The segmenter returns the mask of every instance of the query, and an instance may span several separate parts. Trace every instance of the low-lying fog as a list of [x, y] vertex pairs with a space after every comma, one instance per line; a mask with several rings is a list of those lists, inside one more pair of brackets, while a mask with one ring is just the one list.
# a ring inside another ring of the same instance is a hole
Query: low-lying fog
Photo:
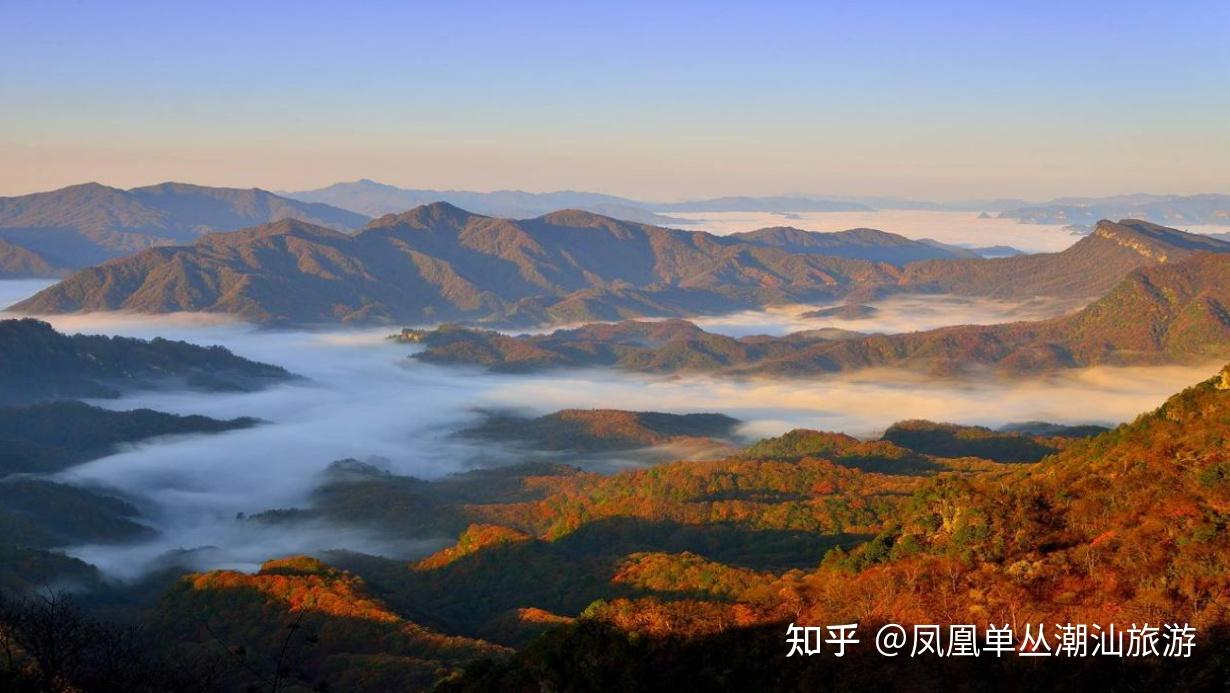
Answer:
[[1031, 321], [1047, 319], [1077, 310], [1085, 305], [1086, 301], [1045, 299], [1010, 301], [942, 295], [899, 295], [864, 304], [874, 312], [866, 317], [845, 318], [841, 316], [807, 317], [806, 313], [828, 308], [840, 308], [842, 302], [819, 305], [789, 305], [716, 316], [688, 318], [692, 322], [709, 331], [739, 337], [756, 334], [764, 334], [778, 336], [799, 331], [834, 328], [859, 332], [890, 334], [926, 330], [958, 324], [991, 324], [1015, 321]]
[[[394, 472], [432, 478], [472, 467], [512, 460], [512, 452], [458, 439], [451, 434], [477, 419], [476, 408], [516, 408], [539, 414], [570, 407], [695, 412], [720, 411], [746, 421], [744, 433], [757, 438], [809, 426], [872, 437], [896, 420], [918, 418], [992, 425], [1031, 420], [1077, 423], [1119, 423], [1155, 406], [1170, 394], [1211, 374], [1216, 368], [1091, 369], [1022, 383], [933, 381], [892, 371], [810, 379], [733, 381], [702, 377], [659, 378], [604, 371], [563, 372], [514, 376], [434, 366], [407, 359], [414, 347], [392, 343], [384, 337], [395, 330], [267, 331], [217, 318], [184, 315], [153, 318], [117, 315], [56, 316], [48, 320], [62, 331], [169, 337], [204, 344], [222, 344], [244, 357], [279, 364], [308, 379], [257, 393], [229, 394], [145, 392], [98, 404], [119, 409], [141, 407], [219, 417], [256, 416], [270, 423], [252, 429], [150, 442], [75, 468], [60, 476], [67, 481], [111, 486], [136, 499], [149, 521], [162, 531], [158, 539], [135, 547], [76, 547], [69, 551], [117, 577], [138, 577], [168, 551], [216, 547], [196, 554], [194, 568], [251, 567], [272, 556], [341, 548], [405, 557], [421, 547], [390, 543], [356, 530], [324, 526], [304, 529], [262, 528], [234, 521], [236, 513], [304, 505], [321, 472], [332, 460], [381, 456]], [[881, 312], [858, 329], [901, 328], [911, 320], [908, 310], [880, 303]], [[988, 305], [944, 302], [948, 323], [982, 320]], [[744, 315], [729, 328], [733, 332], [777, 330]], [[0, 298], [31, 288], [0, 281]], [[840, 320], [829, 320], [831, 326], [851, 327]]]
[[[881, 209], [862, 212], [811, 212], [789, 213], [753, 212], [670, 212], [669, 216], [690, 220], [686, 228], [703, 230], [720, 235], [776, 226], [789, 226], [810, 231], [834, 232], [855, 228], [871, 228], [896, 233], [912, 239], [928, 238], [949, 244], [967, 247], [1009, 246], [1027, 253], [1060, 252], [1080, 239], [1081, 233], [1070, 230], [1063, 224], [1024, 224], [1011, 219], [999, 219], [992, 213], [989, 218], [979, 218], [979, 212]], [[1204, 234], [1225, 234], [1230, 232], [1230, 225], [1189, 225], [1175, 224], [1181, 230]]]

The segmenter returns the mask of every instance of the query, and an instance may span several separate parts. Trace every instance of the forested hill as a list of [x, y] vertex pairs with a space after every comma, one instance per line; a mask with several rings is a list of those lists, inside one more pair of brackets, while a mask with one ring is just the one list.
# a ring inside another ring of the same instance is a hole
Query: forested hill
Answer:
[[1113, 287], [1132, 270], [1140, 267], [1179, 261], [1200, 252], [1230, 253], [1230, 244], [1206, 235], [1193, 234], [1135, 219], [1124, 219], [1117, 223], [1103, 219], [1096, 224], [1093, 232], [1062, 252], [977, 260], [941, 260], [921, 262], [910, 265], [902, 281], [916, 290], [1006, 298], [1039, 296], [1098, 297]]
[[885, 366], [942, 374], [968, 373], [985, 367], [1010, 376], [1086, 366], [1201, 362], [1223, 358], [1230, 346], [1230, 254], [1200, 253], [1187, 259], [1139, 269], [1121, 281], [1109, 294], [1074, 314], [1044, 321], [950, 327], [905, 334], [833, 338], [806, 332], [780, 337], [759, 336], [738, 338], [709, 333], [685, 321], [600, 323], [538, 335], [511, 336], [495, 332], [446, 326], [432, 331], [405, 331], [399, 338], [427, 347], [414, 357], [437, 363], [469, 364], [513, 372], [558, 367], [605, 366], [652, 373], [701, 372], [789, 377]]
[[260, 323], [402, 322], [417, 323], [464, 320], [526, 325], [722, 313], [789, 303], [871, 298], [901, 291], [1020, 298], [1048, 296], [1091, 300], [1103, 294], [1133, 269], [1181, 260], [1199, 251], [1225, 252], [1230, 243], [1138, 222], [1100, 223], [1096, 232], [1060, 253], [993, 259], [931, 259], [899, 266], [891, 263], [951, 252], [894, 235], [863, 230], [830, 234], [775, 230], [725, 237], [627, 222], [572, 209], [520, 221], [476, 215], [443, 202], [377, 218], [354, 236], [301, 221], [285, 220], [232, 233], [207, 235], [191, 245], [152, 249], [80, 271], [12, 308], [31, 315], [111, 310], [157, 313], [184, 311], [229, 313]]
[[534, 322], [600, 316], [712, 312], [843, 293], [853, 286], [892, 284], [900, 271], [886, 264], [817, 255], [794, 255], [781, 249], [732, 242], [701, 232], [687, 232], [621, 221], [574, 210], [518, 221], [480, 216], [440, 202], [375, 220], [363, 232], [349, 236], [303, 222], [286, 221], [229, 234], [214, 234], [185, 247], [157, 248], [80, 272], [14, 307], [18, 311], [36, 314], [119, 309], [149, 313], [195, 311], [230, 313], [258, 322], [421, 322], [442, 319], [500, 319]]
[[[1230, 432], [1230, 369], [1217, 377], [1185, 390], [1130, 424], [1073, 444], [1036, 464], [1019, 466], [1009, 473], [943, 474], [915, 488], [873, 538], [829, 553], [820, 566], [773, 576], [684, 553], [645, 555], [624, 565], [616, 580], [643, 586], [649, 594], [608, 598], [592, 604], [576, 622], [557, 628], [508, 660], [478, 663], [444, 688], [451, 691], [538, 690], [570, 681], [686, 681], [705, 687], [755, 687], [770, 682], [773, 688], [841, 691], [875, 682], [878, 687], [941, 689], [955, 681], [995, 677], [1006, 690], [1030, 690], [1041, 681], [1057, 689], [1168, 687], [1186, 690], [1215, 690], [1223, 683], [1230, 614], [1222, 600], [1230, 573], [1230, 536], [1224, 530], [1230, 495], [1230, 469], [1221, 443]], [[934, 666], [906, 657], [888, 658], [875, 653], [871, 636], [881, 624], [975, 624], [981, 634], [991, 623], [1012, 626], [1015, 648], [1026, 624], [1089, 624], [1092, 633], [1105, 632], [1110, 624], [1185, 624], [1192, 627], [1195, 646], [1191, 657], [1081, 658], [1061, 655], [1058, 642], [1048, 642], [1051, 658], [1038, 667], [1019, 656], [937, 659]], [[858, 623], [862, 641], [843, 657], [786, 657], [785, 628], [787, 624]]]
[[208, 232], [233, 230], [288, 218], [298, 219], [339, 229], [354, 229], [366, 223], [368, 217], [323, 204], [306, 203], [257, 189], [220, 188], [180, 183], [167, 183], [124, 190], [93, 182], [45, 192], [13, 197], [0, 197], [0, 238], [35, 253], [58, 267], [79, 268], [145, 248], [191, 241]]
[[150, 340], [92, 335], [67, 335], [57, 332], [47, 323], [32, 319], [0, 320], [0, 404], [27, 403], [46, 399], [116, 397], [125, 390], [173, 386], [205, 390], [252, 390], [288, 380], [293, 376], [280, 367], [244, 359], [219, 346], [205, 347], [159, 338]]

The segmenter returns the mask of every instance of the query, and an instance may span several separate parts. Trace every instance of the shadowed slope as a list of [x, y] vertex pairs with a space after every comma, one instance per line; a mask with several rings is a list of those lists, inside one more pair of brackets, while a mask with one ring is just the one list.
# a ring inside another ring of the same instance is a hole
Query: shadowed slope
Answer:
[[1039, 205], [1020, 206], [1004, 210], [998, 215], [1002, 218], [1012, 218], [1024, 223], [1055, 224], [1084, 224], [1108, 217], [1129, 217], [1171, 224], [1211, 224], [1224, 225], [1230, 223], [1230, 195], [1218, 194], [1199, 194], [1191, 196], [1134, 194], [1099, 198], [1061, 198]]
[[[966, 295], [1097, 297], [1135, 267], [1177, 261], [1200, 249], [1230, 250], [1230, 244], [1137, 222], [1101, 225], [1098, 233], [1062, 253], [999, 259], [934, 260], [897, 267], [886, 263], [785, 249], [743, 240], [632, 223], [571, 209], [520, 221], [476, 215], [442, 202], [379, 218], [353, 237], [300, 221], [287, 220], [226, 235], [211, 234], [186, 247], [157, 248], [81, 271], [13, 308], [31, 314], [122, 309], [146, 313], [201, 311], [235, 314], [260, 323], [381, 322], [431, 323], [443, 320], [489, 320], [507, 324], [534, 324], [702, 314], [842, 297], [858, 300], [895, 292], [947, 292]], [[856, 231], [863, 249], [888, 244], [893, 253], [925, 245], [880, 232]], [[807, 242], [830, 237], [808, 234]]]
[[120, 445], [159, 436], [218, 432], [254, 426], [259, 422], [251, 418], [237, 418], [226, 421], [196, 415], [184, 416], [143, 409], [127, 411], [115, 411], [92, 406], [76, 401], [56, 401], [25, 406], [0, 408], [0, 477], [13, 473], [46, 473], [58, 471], [72, 465], [109, 454]]
[[232, 234], [207, 236], [191, 246], [153, 249], [82, 272], [14, 307], [28, 314], [120, 309], [151, 313], [186, 310], [234, 313], [259, 322], [406, 321], [504, 317], [533, 322], [556, 319], [555, 309], [569, 316], [594, 310], [676, 313], [834, 295], [850, 285], [894, 282], [896, 273], [884, 265], [821, 256], [795, 256], [780, 250], [732, 243], [713, 236], [630, 223], [577, 211], [564, 211], [520, 222], [475, 215], [439, 202], [376, 220], [353, 238], [302, 222], [285, 221]]
[[31, 319], [0, 321], [0, 403], [28, 403], [45, 399], [116, 397], [124, 390], [168, 386], [205, 390], [240, 391], [255, 389], [288, 380], [293, 376], [280, 367], [246, 360], [221, 347], [204, 347], [158, 338], [148, 341], [134, 338], [60, 334], [46, 323]]
[[0, 238], [0, 279], [12, 279], [54, 277], [62, 275], [64, 271], [53, 266], [47, 259], [28, 249], [4, 240]]
[[49, 192], [0, 199], [0, 238], [34, 251], [63, 267], [79, 267], [145, 248], [192, 240], [207, 232], [234, 230], [248, 226], [291, 218], [340, 229], [361, 227], [367, 217], [333, 207], [290, 200], [259, 189], [231, 189], [172, 183], [123, 190], [89, 182]]
[[726, 237], [754, 244], [781, 248], [793, 253], [810, 253], [870, 260], [902, 265], [912, 262], [933, 259], [979, 258], [978, 254], [973, 251], [924, 240], [915, 241], [896, 234], [873, 229], [861, 228], [829, 233], [811, 232], [789, 227], [771, 227], [748, 232], [730, 234]]

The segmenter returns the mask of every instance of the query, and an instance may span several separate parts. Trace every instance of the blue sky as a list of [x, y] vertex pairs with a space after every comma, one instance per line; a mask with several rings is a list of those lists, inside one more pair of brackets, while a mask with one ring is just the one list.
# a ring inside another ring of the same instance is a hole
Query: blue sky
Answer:
[[884, 194], [937, 198], [1230, 190], [1230, 3], [1225, 2], [489, 3], [281, 2], [242, 3], [0, 2], [0, 194], [18, 194], [92, 179], [123, 186], [171, 180], [295, 190], [363, 176], [414, 187], [592, 189], [656, 199], [739, 193]]

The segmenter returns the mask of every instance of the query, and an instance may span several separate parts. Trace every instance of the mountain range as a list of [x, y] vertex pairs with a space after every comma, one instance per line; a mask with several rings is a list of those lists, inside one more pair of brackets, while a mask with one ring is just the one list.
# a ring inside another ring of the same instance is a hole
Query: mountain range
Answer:
[[561, 209], [576, 209], [641, 223], [678, 225], [696, 223], [691, 220], [674, 218], [663, 215], [672, 212], [767, 212], [785, 213], [851, 211], [872, 211], [872, 207], [854, 200], [819, 198], [800, 196], [732, 196], [676, 202], [650, 202], [593, 192], [565, 191], [534, 193], [515, 190], [484, 192], [456, 190], [406, 189], [366, 179], [337, 183], [320, 189], [284, 193], [287, 197], [308, 202], [324, 203], [374, 216], [399, 212], [416, 206], [442, 201], [485, 215], [519, 219], [539, 216]]
[[338, 183], [319, 189], [284, 193], [286, 197], [310, 203], [322, 203], [376, 217], [392, 214], [435, 202], [445, 202], [483, 215], [515, 219], [536, 217], [561, 209], [577, 209], [635, 222], [663, 225], [687, 224], [691, 222], [654, 213], [642, 203], [626, 198], [598, 193], [571, 191], [532, 193], [514, 190], [485, 191], [406, 189], [366, 179], [356, 181]]
[[558, 209], [573, 208], [642, 223], [679, 225], [697, 222], [665, 216], [674, 213], [716, 213], [729, 212], [790, 213], [908, 210], [980, 212], [1029, 223], [1090, 225], [1103, 218], [1130, 218], [1170, 225], [1201, 224], [1230, 225], [1230, 195], [1216, 194], [1178, 195], [1136, 194], [1099, 197], [1064, 197], [1042, 202], [1019, 199], [977, 199], [940, 202], [880, 196], [813, 196], [809, 195], [729, 196], [668, 202], [640, 200], [601, 193], [570, 191], [535, 193], [513, 190], [483, 192], [460, 190], [408, 189], [364, 179], [304, 191], [280, 193], [287, 197], [308, 202], [324, 203], [374, 217], [441, 200], [485, 215], [518, 218], [538, 216]]
[[779, 248], [794, 254], [816, 254], [886, 262], [897, 265], [928, 259], [979, 258], [980, 254], [973, 250], [940, 243], [929, 239], [915, 241], [895, 234], [874, 229], [861, 228], [835, 232], [810, 232], [791, 227], [770, 227], [747, 232], [732, 233], [725, 237], [754, 245]]
[[[353, 229], [367, 222], [368, 217], [326, 205], [300, 202], [257, 189], [218, 188], [178, 183], [168, 183], [122, 190], [93, 182], [47, 192], [0, 199], [0, 239], [37, 255], [49, 267], [78, 268], [150, 247], [189, 242], [209, 232], [229, 231], [263, 223], [292, 218], [336, 229]], [[0, 246], [0, 267], [8, 275], [7, 253]], [[36, 268], [46, 276], [54, 275], [40, 267]]]
[[[519, 219], [539, 217], [561, 209], [575, 209], [634, 222], [663, 226], [687, 226], [697, 220], [672, 217], [671, 213], [767, 212], [785, 214], [886, 209], [969, 210], [998, 211], [1000, 217], [1027, 222], [1089, 226], [1102, 218], [1132, 218], [1171, 225], [1198, 224], [1230, 224], [1230, 195], [1129, 195], [1101, 198], [1060, 198], [1040, 204], [1015, 199], [935, 203], [893, 198], [825, 198], [796, 195], [770, 196], [733, 196], [677, 202], [650, 202], [599, 193], [571, 191], [532, 193], [514, 190], [488, 191], [405, 189], [365, 179], [313, 190], [277, 194], [258, 189], [219, 188], [181, 183], [164, 183], [125, 190], [91, 182], [51, 191], [0, 199], [0, 277], [52, 277], [151, 247], [188, 243], [207, 233], [235, 230], [290, 218], [341, 231], [357, 230], [371, 219], [441, 200], [486, 216]], [[926, 258], [903, 254], [896, 262]]]
[[[774, 229], [731, 237], [632, 223], [577, 210], [564, 210], [532, 219], [510, 220], [474, 214], [446, 203], [433, 203], [399, 214], [381, 216], [353, 235], [301, 221], [285, 220], [230, 233], [210, 233], [188, 246], [157, 247], [80, 271], [12, 308], [32, 315], [115, 309], [149, 313], [192, 311], [230, 313], [258, 323], [391, 322], [426, 323], [454, 320], [480, 320], [524, 325], [618, 319], [645, 316], [684, 316], [846, 297], [859, 300], [902, 291], [1026, 298], [1041, 295], [1096, 299], [1135, 267], [1172, 261], [1200, 250], [1230, 250], [1230, 244], [1142, 222], [1100, 223], [1097, 231], [1061, 253], [991, 259], [967, 258], [965, 252], [868, 230], [822, 234], [791, 229]], [[886, 261], [938, 254], [957, 258], [896, 265]]]
[[1211, 225], [1230, 225], [1230, 195], [1218, 194], [1182, 195], [1168, 195], [1134, 194], [1096, 198], [1058, 198], [1046, 203], [1025, 205], [1001, 211], [998, 216], [1027, 223], [1050, 224], [1091, 224], [1102, 218], [1137, 218], [1173, 226], [1190, 224]]
[[[404, 321], [425, 322], [453, 319], [500, 319], [524, 324], [654, 314], [688, 314], [839, 295], [852, 286], [894, 283], [901, 270], [887, 263], [814, 254], [794, 254], [770, 245], [749, 243], [696, 231], [682, 231], [618, 220], [572, 209], [525, 220], [508, 220], [473, 214], [446, 203], [434, 203], [400, 214], [380, 217], [352, 236], [307, 223], [287, 220], [232, 233], [207, 235], [190, 246], [154, 248], [80, 272], [13, 308], [28, 313], [48, 313], [119, 309], [151, 313], [186, 310], [233, 313], [258, 322]], [[897, 244], [919, 248], [919, 243], [895, 236]]]
[[1073, 314], [1044, 321], [949, 327], [912, 333], [831, 339], [805, 332], [779, 337], [757, 336], [738, 338], [709, 333], [686, 321], [600, 323], [541, 335], [510, 336], [490, 331], [444, 327], [429, 332], [406, 330], [401, 339], [427, 346], [415, 358], [437, 363], [472, 364], [503, 371], [525, 371], [556, 367], [606, 366], [645, 372], [720, 372], [739, 375], [799, 376], [876, 367], [908, 368], [935, 374], [957, 374], [985, 367], [1013, 375], [1084, 366], [1199, 362], [1223, 358], [1230, 345], [1230, 253], [1206, 253], [1135, 270], [1104, 297]]
[[934, 261], [914, 263], [907, 267], [900, 283], [917, 291], [1006, 298], [1024, 298], [1032, 296], [1099, 297], [1113, 287], [1129, 272], [1138, 267], [1176, 261], [1202, 251], [1230, 252], [1230, 243], [1201, 234], [1193, 234], [1135, 219], [1123, 219], [1116, 223], [1103, 219], [1097, 223], [1091, 233], [1060, 253], [1044, 253], [967, 261]]

